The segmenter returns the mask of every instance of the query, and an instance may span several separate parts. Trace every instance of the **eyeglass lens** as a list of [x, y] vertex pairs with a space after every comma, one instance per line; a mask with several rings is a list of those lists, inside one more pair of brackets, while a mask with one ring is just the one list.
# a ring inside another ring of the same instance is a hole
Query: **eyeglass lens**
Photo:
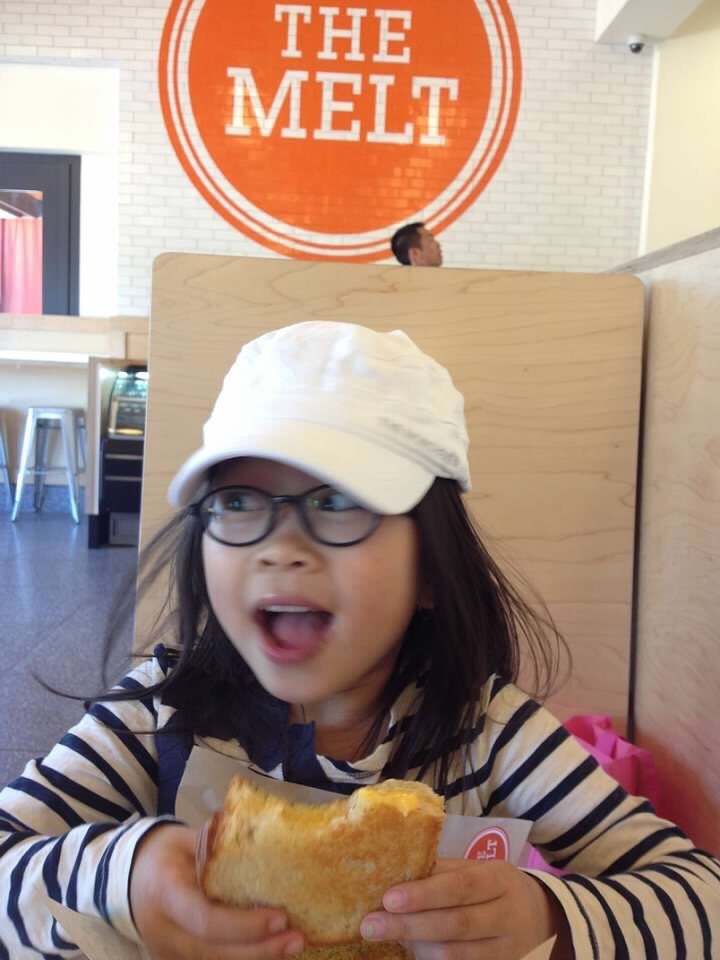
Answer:
[[[233, 487], [210, 492], [202, 502], [199, 510], [206, 530], [213, 538], [232, 545], [246, 545], [263, 539], [272, 530], [274, 513], [286, 504], [273, 503], [273, 498], [264, 491], [246, 487]], [[379, 520], [378, 516], [359, 505], [345, 494], [331, 487], [320, 487], [297, 498], [289, 498], [288, 503], [300, 510], [304, 522], [311, 535], [320, 542], [336, 545], [350, 544], [366, 538], [375, 528]]]

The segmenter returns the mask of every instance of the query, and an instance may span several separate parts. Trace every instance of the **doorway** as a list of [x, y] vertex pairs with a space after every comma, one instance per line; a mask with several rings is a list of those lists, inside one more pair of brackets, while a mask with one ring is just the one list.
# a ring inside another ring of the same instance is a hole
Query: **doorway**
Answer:
[[77, 314], [79, 305], [79, 230], [81, 157], [72, 155], [0, 152], [0, 313], [38, 313], [68, 315]]

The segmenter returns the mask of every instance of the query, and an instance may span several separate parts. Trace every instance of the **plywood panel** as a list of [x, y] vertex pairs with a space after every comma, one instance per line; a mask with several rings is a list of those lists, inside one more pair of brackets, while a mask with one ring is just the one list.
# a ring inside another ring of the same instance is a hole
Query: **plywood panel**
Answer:
[[644, 455], [639, 566], [637, 677], [635, 714], [638, 741], [653, 750], [659, 766], [664, 792], [663, 812], [687, 830], [697, 843], [720, 855], [720, 754], [717, 749], [716, 732], [720, 715], [720, 543], [720, 249], [657, 269], [646, 276], [650, 289]]
[[635, 484], [641, 365], [642, 285], [633, 277], [313, 264], [287, 261], [172, 254], [161, 257], [155, 265], [150, 350], [150, 397], [143, 508], [143, 538], [169, 516], [165, 489], [175, 469], [199, 442], [201, 428], [227, 368], [244, 341], [269, 329], [310, 318], [361, 322], [380, 330], [403, 329], [422, 347], [448, 367], [465, 397], [472, 448], [472, 507], [483, 529], [504, 557], [520, 569], [547, 599], [574, 652], [576, 672], [554, 703], [560, 714], [581, 710], [607, 710], [624, 726], [627, 705]]

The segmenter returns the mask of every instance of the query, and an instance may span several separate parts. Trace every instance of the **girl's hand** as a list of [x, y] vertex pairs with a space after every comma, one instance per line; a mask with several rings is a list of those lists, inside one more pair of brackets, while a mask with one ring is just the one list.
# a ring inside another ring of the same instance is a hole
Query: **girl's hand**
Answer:
[[130, 881], [130, 899], [134, 920], [146, 948], [154, 960], [273, 960], [299, 952], [304, 945], [300, 932], [287, 930], [287, 918], [283, 911], [269, 908], [245, 909], [215, 904], [206, 899], [197, 882], [195, 853], [197, 832], [184, 826], [170, 824], [158, 826], [145, 836], [136, 850]]
[[518, 960], [554, 935], [559, 937], [552, 957], [564, 958], [574, 956], [568, 949], [570, 938], [564, 914], [552, 895], [540, 883], [524, 872], [502, 861], [480, 862], [464, 860], [441, 860], [430, 877], [394, 887], [385, 894], [383, 902], [386, 911], [368, 915], [363, 921], [362, 934], [368, 940], [401, 941], [412, 950], [417, 960]]

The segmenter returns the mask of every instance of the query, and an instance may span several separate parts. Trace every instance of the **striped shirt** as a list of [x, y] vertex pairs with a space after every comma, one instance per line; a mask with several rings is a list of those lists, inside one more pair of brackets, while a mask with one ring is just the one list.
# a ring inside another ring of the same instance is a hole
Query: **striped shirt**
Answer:
[[[558, 898], [567, 916], [577, 959], [638, 958], [709, 960], [720, 955], [720, 863], [694, 847], [678, 828], [658, 818], [647, 801], [626, 794], [547, 711], [511, 685], [493, 677], [486, 684], [465, 743], [471, 743], [471, 758], [454, 754], [445, 802], [447, 812], [532, 820], [530, 839], [548, 861], [568, 871], [565, 875], [535, 874]], [[190, 750], [205, 745], [248, 764], [248, 757], [237, 741], [169, 735], [175, 710], [156, 696], [134, 700], [97, 704], [43, 759], [30, 762], [21, 776], [0, 792], [0, 960], [71, 957], [78, 951], [47, 909], [47, 897], [79, 912], [104, 919], [123, 935], [138, 941], [128, 902], [129, 876], [134, 850], [144, 834], [162, 819], [173, 820], [175, 797]], [[280, 747], [270, 744], [259, 768], [275, 777], [345, 793], [378, 780], [418, 691], [409, 688], [394, 705], [387, 737], [368, 757], [351, 764], [315, 754], [312, 725], [294, 725]], [[120, 685], [140, 691], [164, 679], [166, 663], [162, 653], [136, 668]], [[432, 784], [432, 768], [424, 778]]]

